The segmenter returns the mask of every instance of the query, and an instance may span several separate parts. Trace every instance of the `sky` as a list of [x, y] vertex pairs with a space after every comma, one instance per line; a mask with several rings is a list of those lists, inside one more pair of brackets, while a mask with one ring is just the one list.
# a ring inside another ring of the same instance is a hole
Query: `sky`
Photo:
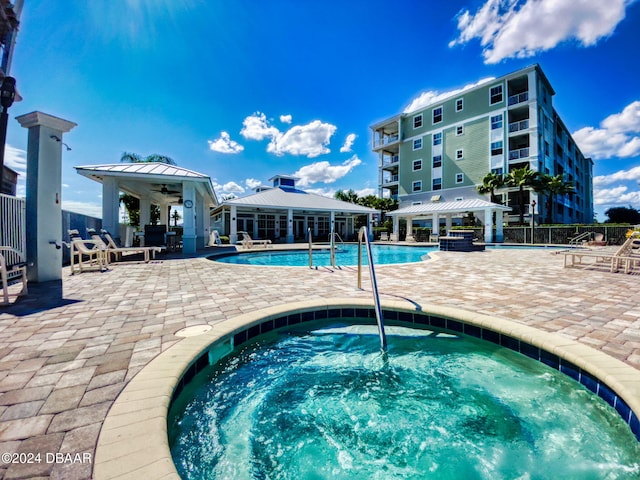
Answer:
[[597, 221], [606, 221], [605, 210], [618, 206], [640, 208], [640, 63], [636, 52], [640, 41], [640, 0], [321, 0], [59, 0], [25, 0], [11, 71], [23, 100], [10, 108], [5, 163], [22, 174], [18, 194], [24, 194], [27, 134], [14, 117], [37, 110], [79, 124], [62, 139], [72, 150], [63, 149], [63, 209], [101, 216], [101, 186], [77, 174], [73, 166], [118, 163], [123, 152], [167, 155], [181, 166], [210, 176], [219, 198], [247, 195], [276, 174], [299, 176], [298, 185], [309, 191], [331, 196], [338, 190], [353, 189], [361, 195], [377, 194], [377, 155], [371, 151], [371, 125], [450, 92], [539, 63], [556, 92], [552, 103], [584, 154], [594, 159], [594, 201]]

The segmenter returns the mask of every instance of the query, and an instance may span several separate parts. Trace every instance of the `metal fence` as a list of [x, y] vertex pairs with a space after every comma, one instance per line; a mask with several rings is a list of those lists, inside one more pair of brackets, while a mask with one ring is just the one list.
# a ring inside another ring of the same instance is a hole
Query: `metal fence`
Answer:
[[[25, 199], [3, 194], [0, 194], [0, 245], [12, 247], [26, 255], [26, 203]], [[11, 253], [7, 253], [6, 258], [8, 264], [14, 264], [20, 261], [17, 255]]]

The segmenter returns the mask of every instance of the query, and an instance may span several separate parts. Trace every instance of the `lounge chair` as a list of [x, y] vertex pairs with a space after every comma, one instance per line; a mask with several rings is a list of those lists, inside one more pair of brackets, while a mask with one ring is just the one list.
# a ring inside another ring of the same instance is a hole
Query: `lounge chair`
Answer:
[[388, 232], [381, 232], [380, 236], [380, 240], [383, 241], [389, 241], [389, 236]]
[[636, 266], [640, 265], [640, 235], [633, 233], [616, 252], [599, 251], [596, 249], [579, 249], [562, 252], [564, 255], [564, 267], [583, 265], [583, 258], [593, 259], [595, 264], [601, 263], [608, 263], [612, 273], [618, 272], [622, 268], [625, 273], [630, 273]]
[[99, 243], [94, 240], [85, 240], [80, 237], [78, 230], [74, 229], [68, 231], [70, 239], [71, 261], [71, 275], [82, 272], [86, 269], [98, 269], [101, 271], [107, 270], [108, 258], [107, 250], [104, 246], [104, 242]]
[[24, 257], [21, 252], [11, 247], [5, 246], [0, 246], [0, 273], [2, 284], [2, 289], [3, 293], [1, 305], [9, 305], [9, 281], [14, 282], [19, 279], [22, 281], [22, 290], [15, 296], [20, 296], [28, 294], [27, 279], [26, 262]]
[[155, 259], [155, 253], [163, 251], [161, 247], [119, 247], [108, 232], [102, 228], [101, 233], [103, 235], [99, 235], [92, 229], [88, 229], [88, 232], [97, 243], [102, 242], [102, 246], [106, 249], [108, 263], [111, 261], [111, 257], [113, 254], [115, 260], [121, 260], [125, 254], [137, 254], [142, 253], [144, 256], [144, 262], [148, 263], [151, 258]]
[[243, 236], [241, 243], [244, 248], [249, 249], [256, 245], [261, 245], [267, 247], [273, 243], [269, 239], [263, 240], [253, 240], [247, 232], [241, 232]]

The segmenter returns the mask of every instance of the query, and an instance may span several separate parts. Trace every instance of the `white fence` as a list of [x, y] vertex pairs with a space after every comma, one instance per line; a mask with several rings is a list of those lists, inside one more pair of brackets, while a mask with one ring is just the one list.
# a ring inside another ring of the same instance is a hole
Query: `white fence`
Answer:
[[[0, 194], [0, 245], [5, 246], [10, 246], [26, 255], [26, 203], [25, 199], [3, 194]], [[18, 258], [12, 258], [11, 254], [7, 254], [7, 263], [11, 264], [19, 262]]]

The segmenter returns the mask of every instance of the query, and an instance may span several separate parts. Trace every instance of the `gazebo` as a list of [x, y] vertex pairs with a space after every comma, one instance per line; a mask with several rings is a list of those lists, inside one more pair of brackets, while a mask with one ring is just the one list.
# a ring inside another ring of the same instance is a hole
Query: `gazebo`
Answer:
[[[465, 200], [443, 202], [435, 201], [408, 206], [385, 214], [393, 218], [393, 233], [398, 239], [400, 218], [405, 218], [407, 223], [407, 241], [413, 241], [412, 226], [413, 219], [431, 219], [434, 230], [438, 231], [440, 220], [444, 216], [447, 230], [451, 229], [453, 216], [468, 213], [472, 213], [483, 220], [484, 226], [484, 242], [502, 242], [504, 237], [503, 232], [503, 213], [512, 209], [508, 207], [477, 198]], [[494, 222], [493, 218], [494, 213], [496, 214], [495, 229], [495, 239], [493, 233]]]
[[209, 240], [210, 220], [209, 210], [218, 204], [210, 177], [178, 166], [154, 162], [148, 163], [123, 163], [75, 167], [78, 173], [102, 184], [102, 215], [103, 227], [120, 238], [119, 217], [120, 192], [125, 192], [140, 199], [140, 221], [141, 227], [150, 223], [150, 206], [156, 205], [160, 206], [160, 223], [169, 227], [169, 206], [180, 204], [183, 208], [183, 252], [187, 254], [195, 253], [197, 248], [203, 248]]

